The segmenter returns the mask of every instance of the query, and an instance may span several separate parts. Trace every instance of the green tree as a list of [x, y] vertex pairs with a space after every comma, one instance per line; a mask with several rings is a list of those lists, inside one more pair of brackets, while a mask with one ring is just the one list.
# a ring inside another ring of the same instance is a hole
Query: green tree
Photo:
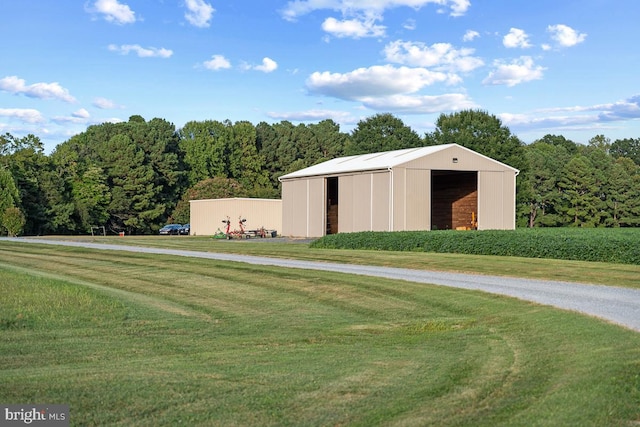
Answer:
[[0, 166], [0, 212], [4, 212], [6, 208], [18, 206], [20, 203], [20, 199], [19, 192], [12, 175], [6, 166]]
[[615, 162], [611, 170], [610, 181], [609, 180], [610, 189], [608, 197], [606, 201], [610, 215], [606, 220], [606, 226], [621, 227], [640, 226], [640, 167], [630, 159], [625, 157], [619, 157]]
[[[71, 210], [77, 230], [86, 231], [90, 226], [106, 224], [112, 231], [126, 231], [130, 234], [155, 232], [169, 217], [186, 186], [186, 175], [179, 144], [179, 138], [174, 126], [165, 120], [155, 118], [147, 122], [141, 116], [132, 116], [129, 121], [115, 124], [107, 123], [91, 126], [84, 132], [57, 147], [54, 153], [59, 182], [66, 182], [67, 191], [73, 201]], [[109, 217], [105, 222], [105, 205]], [[63, 175], [60, 170], [68, 171]]]
[[565, 138], [564, 136], [547, 134], [541, 138], [535, 141], [534, 143], [539, 142], [543, 142], [553, 146], [561, 146], [565, 149], [568, 154], [572, 155], [577, 154], [578, 150], [578, 145], [574, 142]]
[[528, 163], [526, 170], [520, 174], [521, 188], [527, 192], [520, 197], [528, 196], [528, 211], [526, 211], [527, 227], [546, 226], [562, 226], [562, 219], [558, 214], [562, 201], [558, 183], [562, 175], [564, 166], [568, 163], [571, 157], [563, 144], [553, 145], [539, 140], [524, 148], [525, 155]]
[[143, 150], [134, 144], [127, 134], [120, 134], [113, 137], [103, 148], [102, 157], [107, 167], [112, 196], [109, 206], [110, 222], [110, 228], [115, 231], [126, 230], [127, 234], [136, 234], [150, 231], [152, 224], [159, 222], [166, 207], [162, 204], [153, 203], [160, 190], [154, 183], [154, 172], [145, 162], [145, 154]]
[[260, 197], [269, 195], [273, 195], [272, 186], [269, 181], [268, 171], [265, 168], [265, 159], [258, 151], [256, 143], [257, 138], [255, 126], [247, 121], [241, 121], [235, 123], [232, 127], [232, 141], [229, 148], [229, 177], [238, 180], [245, 189], [249, 190], [253, 197]]
[[188, 185], [191, 186], [202, 180], [216, 176], [228, 176], [229, 172], [228, 161], [228, 152], [233, 130], [230, 122], [210, 121], [189, 121], [179, 132], [179, 142], [184, 158], [184, 162], [188, 171]]
[[579, 155], [572, 158], [566, 166], [559, 185], [563, 193], [563, 197], [567, 203], [563, 210], [566, 217], [566, 222], [573, 226], [593, 226], [597, 225], [599, 217], [598, 212], [600, 201], [596, 195], [598, 190], [593, 166], [588, 158], [583, 155]]
[[352, 133], [345, 148], [345, 155], [351, 155], [389, 151], [407, 148], [419, 147], [424, 144], [419, 135], [408, 126], [400, 119], [388, 113], [383, 114], [378, 114], [360, 121]]
[[7, 230], [8, 236], [13, 237], [17, 236], [21, 233], [26, 222], [25, 216], [19, 208], [15, 207], [9, 207], [4, 210], [2, 215], [1, 220], [3, 227]]
[[343, 156], [349, 140], [349, 135], [340, 131], [340, 126], [332, 120], [328, 119], [322, 121], [317, 124], [310, 124], [308, 127], [312, 135], [306, 146], [302, 147], [305, 158], [309, 166], [335, 158]]
[[593, 224], [597, 226], [606, 224], [612, 212], [608, 209], [608, 199], [612, 191], [617, 191], [611, 187], [611, 175], [614, 162], [612, 157], [608, 153], [608, 143], [596, 143], [582, 149], [583, 154], [589, 161], [592, 167], [592, 175], [593, 181], [595, 210], [593, 216]]
[[629, 138], [625, 139], [617, 140], [611, 144], [610, 150], [610, 154], [617, 159], [623, 157], [631, 159], [636, 165], [640, 165], [640, 138]]
[[90, 232], [93, 226], [102, 226], [106, 225], [109, 219], [109, 212], [108, 210], [111, 199], [111, 193], [107, 184], [107, 178], [102, 168], [95, 165], [90, 165], [73, 183], [72, 193], [80, 228], [85, 232]]
[[611, 144], [611, 142], [609, 138], [607, 138], [603, 135], [596, 135], [595, 137], [591, 138], [588, 142], [588, 147], [599, 149], [603, 151], [608, 154], [610, 150]]
[[50, 178], [48, 174], [51, 167], [49, 160], [44, 153], [43, 145], [39, 138], [31, 134], [21, 138], [14, 137], [8, 134], [1, 137], [3, 155], [0, 159], [2, 163], [11, 173], [19, 193], [20, 209], [25, 217], [24, 234], [33, 235], [45, 234], [55, 230], [50, 215], [51, 211], [48, 203], [51, 193], [44, 187]]

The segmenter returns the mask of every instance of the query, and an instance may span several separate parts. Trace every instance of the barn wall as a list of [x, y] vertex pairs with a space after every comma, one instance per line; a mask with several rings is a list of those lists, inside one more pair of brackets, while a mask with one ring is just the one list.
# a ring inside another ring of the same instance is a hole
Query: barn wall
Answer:
[[431, 170], [425, 169], [406, 169], [406, 180], [405, 203], [406, 221], [404, 230], [429, 230], [431, 225]]
[[372, 174], [372, 180], [373, 190], [372, 194], [371, 225], [371, 231], [390, 231], [390, 217], [391, 213], [390, 206], [391, 201], [390, 190], [390, 180], [391, 172], [390, 172]]
[[275, 230], [280, 234], [282, 230], [282, 200], [276, 199], [226, 198], [228, 199], [217, 199], [195, 200], [190, 201], [190, 223], [192, 235], [214, 235], [219, 228], [223, 232], [226, 226], [222, 222], [228, 216], [231, 221], [231, 229], [238, 229], [239, 216], [246, 219], [245, 229], [257, 229], [261, 227], [268, 229]]
[[354, 192], [353, 175], [339, 176], [338, 192], [339, 190], [338, 199], [338, 232], [354, 232], [354, 216], [353, 211], [354, 209], [353, 204]]
[[509, 171], [501, 172], [493, 172], [485, 171], [478, 174], [478, 229], [482, 230], [491, 229], [515, 229], [515, 178], [513, 173]]
[[305, 237], [320, 237], [324, 235], [326, 225], [325, 208], [325, 177], [313, 177], [304, 179], [288, 180], [282, 182], [282, 195], [283, 199], [282, 212], [282, 235], [286, 236]]
[[307, 231], [307, 212], [308, 208], [307, 197], [307, 180], [302, 179], [300, 180], [290, 180], [282, 182], [282, 235], [287, 236], [305, 236]]
[[392, 217], [391, 221], [393, 226], [391, 231], [399, 231], [406, 230], [406, 225], [407, 221], [406, 214], [406, 186], [407, 174], [405, 168], [394, 168], [392, 171], [392, 211], [391, 213]]
[[309, 186], [309, 199], [308, 222], [309, 225], [307, 234], [297, 236], [320, 237], [325, 235], [326, 225], [326, 192], [325, 185], [326, 179], [323, 177], [308, 178]]
[[373, 172], [368, 173], [340, 176], [339, 181], [339, 232], [376, 231], [389, 231], [389, 204], [390, 200], [389, 191], [389, 172]]

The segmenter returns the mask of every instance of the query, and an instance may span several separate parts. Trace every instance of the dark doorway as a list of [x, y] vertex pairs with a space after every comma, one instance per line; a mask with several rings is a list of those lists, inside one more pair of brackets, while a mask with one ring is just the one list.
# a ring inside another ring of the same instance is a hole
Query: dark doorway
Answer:
[[477, 183], [477, 172], [443, 171], [431, 171], [431, 190], [432, 194], [431, 213], [431, 230], [456, 229], [477, 229], [478, 196]]
[[331, 177], [326, 179], [326, 194], [327, 198], [326, 203], [326, 235], [338, 233], [338, 177]]

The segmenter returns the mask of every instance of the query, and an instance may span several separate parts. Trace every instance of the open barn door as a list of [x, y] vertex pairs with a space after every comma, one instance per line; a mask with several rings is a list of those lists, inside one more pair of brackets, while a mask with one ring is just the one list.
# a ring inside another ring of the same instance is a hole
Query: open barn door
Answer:
[[338, 233], [338, 177], [330, 177], [326, 179], [326, 228], [325, 232], [327, 235]]
[[456, 229], [477, 229], [478, 195], [478, 176], [476, 171], [433, 170], [431, 178], [431, 195], [432, 199], [431, 208], [431, 230]]

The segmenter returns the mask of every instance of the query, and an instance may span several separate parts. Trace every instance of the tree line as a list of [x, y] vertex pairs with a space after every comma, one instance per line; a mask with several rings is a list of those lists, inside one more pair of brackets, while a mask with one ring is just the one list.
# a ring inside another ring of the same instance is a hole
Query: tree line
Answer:
[[239, 197], [279, 198], [281, 175], [336, 157], [448, 143], [456, 143], [521, 170], [517, 180], [517, 224], [521, 227], [581, 226], [586, 227], [628, 227], [640, 225], [640, 139], [625, 139], [612, 142], [602, 135], [594, 136], [586, 146], [557, 135], [549, 135], [526, 145], [493, 115], [481, 110], [467, 110], [439, 116], [434, 131], [421, 136], [392, 114], [379, 114], [360, 121], [352, 132], [345, 134], [333, 120], [297, 125], [284, 121], [274, 124], [209, 120], [188, 122], [180, 129], [163, 119], [146, 120], [140, 116], [131, 116], [127, 122], [96, 125], [60, 144], [48, 156], [38, 136], [31, 135], [20, 138], [7, 134], [0, 136], [0, 226], [3, 233], [32, 235], [55, 234], [88, 234], [95, 227], [103, 227], [111, 233], [144, 234], [155, 233], [166, 222], [189, 222], [189, 200], [206, 198]]

